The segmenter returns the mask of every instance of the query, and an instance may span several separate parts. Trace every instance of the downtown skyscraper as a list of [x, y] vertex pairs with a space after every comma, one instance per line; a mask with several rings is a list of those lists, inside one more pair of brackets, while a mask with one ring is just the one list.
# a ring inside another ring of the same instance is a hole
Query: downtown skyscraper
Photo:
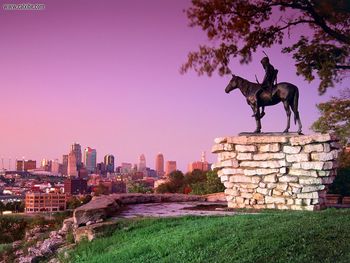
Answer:
[[97, 154], [96, 150], [89, 147], [87, 147], [84, 152], [84, 160], [85, 166], [88, 172], [91, 173], [95, 171], [96, 165]]
[[164, 157], [162, 153], [158, 153], [155, 160], [155, 169], [158, 177], [160, 177], [164, 176], [165, 172], [164, 174]]
[[109, 154], [110, 155], [105, 155], [104, 159], [104, 163], [106, 168], [106, 171], [110, 173], [113, 173], [115, 169], [115, 159], [113, 155]]

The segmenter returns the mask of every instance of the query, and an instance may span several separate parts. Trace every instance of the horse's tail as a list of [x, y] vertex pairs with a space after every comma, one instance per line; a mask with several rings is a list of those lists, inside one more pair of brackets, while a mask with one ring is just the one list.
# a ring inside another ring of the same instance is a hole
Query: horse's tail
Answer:
[[295, 124], [296, 124], [298, 116], [299, 112], [298, 114], [298, 105], [299, 95], [299, 91], [297, 87], [296, 88], [296, 89], [293, 100], [294, 117], [294, 120]]

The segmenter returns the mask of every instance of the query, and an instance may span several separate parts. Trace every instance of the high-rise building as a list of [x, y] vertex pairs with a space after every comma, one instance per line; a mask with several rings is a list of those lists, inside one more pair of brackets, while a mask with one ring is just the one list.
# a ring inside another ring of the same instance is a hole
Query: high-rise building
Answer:
[[34, 169], [36, 169], [36, 161], [34, 160], [17, 160], [16, 163], [16, 167], [17, 171], [26, 171]]
[[90, 173], [94, 172], [96, 167], [96, 160], [97, 154], [96, 150], [89, 147], [87, 147], [84, 152], [84, 160], [86, 168]]
[[75, 151], [71, 151], [68, 156], [67, 174], [67, 175], [73, 177], [77, 177], [78, 175], [77, 165], [76, 156], [74, 152]]
[[114, 172], [115, 168], [115, 159], [113, 155], [106, 155], [104, 158], [104, 162], [106, 169], [107, 172], [112, 173]]
[[210, 166], [208, 162], [206, 161], [206, 157], [205, 152], [202, 152], [202, 154], [201, 161], [199, 161], [193, 162], [188, 165], [188, 171], [191, 172], [194, 170], [200, 170], [205, 172], [209, 170]]
[[177, 170], [177, 168], [176, 161], [167, 161], [166, 164], [166, 170], [165, 172], [167, 176], [171, 173]]
[[61, 172], [63, 175], [67, 175], [68, 167], [68, 155], [63, 155], [62, 158], [62, 170]]
[[58, 159], [56, 159], [52, 161], [51, 164], [51, 172], [56, 175], [58, 175], [60, 172], [60, 164]]
[[156, 157], [155, 164], [155, 168], [157, 175], [157, 176], [161, 177], [164, 176], [164, 158], [162, 153], [158, 153]]
[[74, 154], [76, 158], [76, 164], [78, 170], [81, 167], [82, 163], [82, 156], [81, 145], [77, 143], [75, 143], [71, 145], [71, 150]]
[[146, 170], [146, 159], [144, 154], [141, 154], [139, 158], [139, 162], [138, 169], [139, 172], [145, 172]]
[[121, 167], [120, 172], [123, 174], [128, 174], [132, 172], [132, 164], [130, 163], [121, 163]]
[[64, 190], [65, 194], [70, 195], [86, 194], [87, 192], [87, 180], [80, 178], [66, 178], [64, 182]]

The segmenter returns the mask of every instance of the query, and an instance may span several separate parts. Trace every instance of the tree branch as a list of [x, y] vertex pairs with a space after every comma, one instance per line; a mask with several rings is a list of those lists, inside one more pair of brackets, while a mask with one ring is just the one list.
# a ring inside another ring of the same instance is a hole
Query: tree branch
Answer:
[[335, 68], [338, 69], [350, 69], [350, 65], [336, 65]]

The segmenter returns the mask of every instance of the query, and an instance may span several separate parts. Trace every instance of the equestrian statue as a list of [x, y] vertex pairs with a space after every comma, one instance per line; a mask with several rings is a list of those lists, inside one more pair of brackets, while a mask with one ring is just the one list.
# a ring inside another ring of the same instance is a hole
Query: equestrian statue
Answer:
[[[224, 91], [228, 93], [238, 88], [246, 99], [248, 104], [252, 108], [253, 112], [252, 118], [255, 117], [256, 123], [256, 129], [254, 133], [261, 133], [261, 120], [265, 114], [265, 106], [272, 106], [282, 102], [287, 116], [287, 126], [283, 132], [288, 134], [290, 127], [290, 121], [291, 111], [293, 111], [295, 124], [298, 123], [298, 133], [302, 134], [302, 126], [298, 110], [299, 91], [297, 87], [291, 83], [285, 82], [277, 83], [277, 75], [278, 71], [271, 65], [268, 57], [266, 56], [260, 61], [265, 71], [265, 76], [263, 81], [261, 84], [257, 83], [253, 83], [241, 77], [232, 74], [232, 78]], [[260, 108], [262, 109], [260, 113]]]

